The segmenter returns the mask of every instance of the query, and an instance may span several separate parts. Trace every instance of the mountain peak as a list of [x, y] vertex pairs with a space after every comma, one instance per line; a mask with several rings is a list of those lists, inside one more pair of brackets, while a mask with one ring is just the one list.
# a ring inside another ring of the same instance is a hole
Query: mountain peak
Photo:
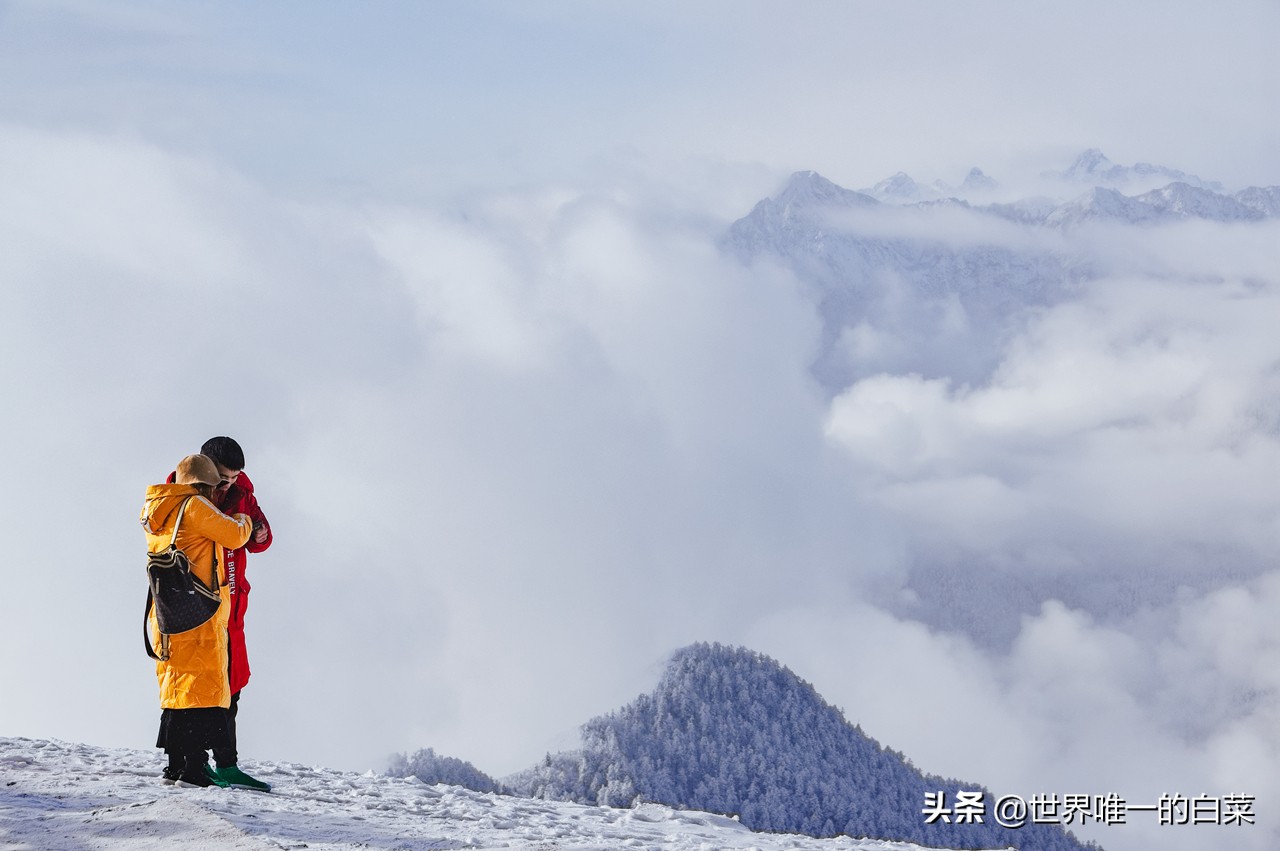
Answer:
[[969, 171], [961, 185], [961, 190], [965, 192], [975, 192], [990, 191], [996, 189], [999, 185], [996, 180], [988, 176], [979, 168], [973, 167]]
[[737, 815], [744, 826], [756, 830], [826, 836], [866, 836], [946, 847], [1033, 847], [1047, 851], [1081, 851], [1082, 845], [1058, 826], [1030, 825], [1016, 832], [996, 825], [925, 823], [919, 816], [927, 793], [960, 786], [958, 781], [923, 775], [900, 754], [882, 747], [825, 701], [810, 684], [773, 659], [746, 648], [698, 643], [674, 653], [656, 689], [613, 713], [584, 724], [581, 750], [546, 758], [542, 764], [506, 781], [519, 792], [533, 797], [556, 798], [616, 806], [631, 806], [638, 800]]
[[906, 173], [901, 171], [881, 181], [874, 186], [871, 195], [907, 199], [913, 199], [920, 191], [919, 185]]
[[808, 232], [813, 228], [821, 228], [830, 212], [846, 209], [862, 209], [879, 206], [880, 202], [870, 196], [841, 187], [813, 171], [794, 172], [777, 195], [759, 201], [749, 214], [731, 225], [725, 241], [736, 250], [747, 255], [764, 246], [771, 246], [788, 240], [789, 236]]
[[862, 194], [841, 187], [814, 171], [799, 171], [792, 174], [783, 188], [772, 200], [779, 206], [786, 208], [797, 206], [824, 205], [849, 205], [864, 206], [874, 200]]
[[1183, 182], [1198, 188], [1220, 191], [1222, 186], [1179, 170], [1149, 163], [1137, 163], [1131, 166], [1117, 165], [1107, 158], [1100, 149], [1090, 148], [1081, 153], [1067, 169], [1061, 172], [1045, 172], [1043, 176], [1074, 182], [1125, 189], [1130, 192], [1144, 192], [1172, 182]]
[[899, 172], [881, 181], [871, 188], [863, 191], [868, 195], [881, 201], [901, 204], [937, 200], [941, 194], [935, 189], [922, 186], [905, 172]]
[[1084, 179], [1101, 175], [1105, 176], [1117, 167], [1099, 148], [1090, 148], [1081, 153], [1061, 175], [1070, 179]]

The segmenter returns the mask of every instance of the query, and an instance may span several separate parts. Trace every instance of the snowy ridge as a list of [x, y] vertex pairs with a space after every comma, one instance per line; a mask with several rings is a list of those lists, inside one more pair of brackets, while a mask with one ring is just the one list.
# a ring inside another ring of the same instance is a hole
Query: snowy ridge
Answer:
[[883, 202], [898, 204], [925, 203], [947, 199], [958, 200], [963, 199], [968, 200], [990, 194], [999, 188], [999, 182], [988, 176], [980, 168], [972, 167], [958, 188], [939, 180], [928, 186], [922, 186], [904, 172], [899, 172], [869, 188], [860, 191]]
[[56, 741], [0, 737], [0, 848], [105, 851], [178, 848], [217, 851], [273, 851], [304, 848], [316, 851], [363, 848], [409, 849], [519, 849], [599, 851], [618, 849], [805, 851], [921, 851], [922, 846], [877, 840], [821, 839], [790, 835], [753, 833], [731, 818], [649, 804], [630, 809], [614, 809], [483, 794], [457, 787], [429, 786], [417, 780], [338, 771], [281, 762], [246, 762], [246, 769], [276, 787], [271, 794], [219, 789], [184, 789], [160, 784], [162, 757], [156, 750], [113, 749]]
[[[1065, 171], [1045, 171], [1042, 176], [1057, 186], [1059, 200], [1037, 199], [1005, 200], [1000, 203], [978, 204], [1000, 188], [1000, 183], [974, 166], [957, 188], [939, 180], [926, 187], [901, 171], [858, 193], [890, 206], [917, 207], [944, 200], [972, 203], [974, 209], [1017, 221], [1059, 227], [1097, 216], [1137, 224], [1195, 218], [1226, 222], [1259, 220], [1280, 215], [1280, 187], [1250, 187], [1232, 195], [1225, 194], [1222, 185], [1175, 169], [1144, 163], [1128, 166], [1115, 165], [1097, 148], [1083, 152]], [[798, 172], [787, 187], [789, 191], [794, 183], [818, 177], [812, 172]], [[834, 198], [834, 192], [827, 192], [827, 200]], [[1081, 186], [1090, 188], [1081, 195]]]
[[[949, 363], [948, 377], [962, 383], [982, 383], [995, 363], [1001, 346], [1032, 311], [1063, 301], [1083, 283], [1104, 273], [1090, 235], [1099, 227], [1115, 228], [1119, 239], [1150, 229], [1197, 221], [1247, 226], [1280, 216], [1280, 187], [1251, 187], [1229, 196], [1184, 173], [1152, 166], [1132, 167], [1143, 178], [1160, 177], [1163, 185], [1132, 196], [1110, 185], [1120, 174], [1099, 152], [1063, 173], [1074, 196], [1068, 200], [1037, 197], [979, 205], [956, 195], [938, 198], [902, 172], [864, 192], [848, 191], [812, 171], [796, 172], [777, 195], [756, 204], [749, 214], [731, 224], [722, 245], [747, 264], [766, 258], [790, 268], [817, 306], [825, 326], [821, 350], [814, 364], [814, 375], [835, 392], [865, 376], [882, 372], [940, 377], [935, 364]], [[972, 188], [992, 187], [995, 182], [975, 168], [965, 182]], [[1091, 174], [1100, 179], [1081, 195], [1079, 182]]]
[[1174, 169], [1148, 163], [1138, 163], [1131, 166], [1122, 166], [1111, 161], [1101, 150], [1094, 148], [1082, 152], [1068, 168], [1061, 172], [1046, 172], [1045, 176], [1072, 182], [1117, 188], [1147, 187], [1172, 182], [1183, 182], [1207, 189], [1221, 189], [1219, 184], [1205, 181], [1196, 176]]
[[1057, 208], [1043, 219], [1043, 223], [1052, 226], [1068, 225], [1095, 218], [1111, 219], [1130, 224], [1144, 224], [1193, 218], [1227, 223], [1260, 220], [1271, 216], [1276, 196], [1276, 187], [1263, 188], [1253, 187], [1234, 196], [1227, 196], [1183, 182], [1175, 182], [1136, 196], [1127, 196], [1114, 189], [1096, 187], [1077, 200]]

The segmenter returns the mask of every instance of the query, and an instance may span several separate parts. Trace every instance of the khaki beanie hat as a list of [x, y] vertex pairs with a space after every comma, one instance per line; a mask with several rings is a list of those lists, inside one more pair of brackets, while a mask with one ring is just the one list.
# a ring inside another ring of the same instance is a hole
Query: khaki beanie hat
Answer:
[[176, 470], [175, 483], [180, 484], [194, 484], [201, 483], [217, 486], [220, 482], [220, 476], [213, 460], [204, 455], [197, 454], [187, 456], [178, 463]]

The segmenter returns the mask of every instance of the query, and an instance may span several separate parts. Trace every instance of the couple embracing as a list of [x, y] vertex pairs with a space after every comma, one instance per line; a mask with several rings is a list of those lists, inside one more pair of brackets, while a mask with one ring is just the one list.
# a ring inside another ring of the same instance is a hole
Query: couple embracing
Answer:
[[[162, 553], [172, 544], [186, 555], [192, 577], [217, 594], [217, 608], [211, 618], [196, 628], [177, 633], [163, 634], [150, 597], [146, 624], [148, 652], [155, 657], [162, 712], [157, 744], [169, 756], [163, 781], [181, 786], [231, 786], [270, 792], [270, 786], [239, 769], [236, 741], [236, 723], [240, 694], [250, 676], [244, 634], [244, 619], [250, 588], [245, 572], [247, 553], [264, 551], [272, 544], [272, 533], [244, 470], [244, 454], [236, 440], [222, 435], [205, 442], [199, 454], [184, 457], [165, 483], [149, 486], [141, 516], [150, 553]], [[208, 750], [213, 752], [214, 765], [209, 765]]]

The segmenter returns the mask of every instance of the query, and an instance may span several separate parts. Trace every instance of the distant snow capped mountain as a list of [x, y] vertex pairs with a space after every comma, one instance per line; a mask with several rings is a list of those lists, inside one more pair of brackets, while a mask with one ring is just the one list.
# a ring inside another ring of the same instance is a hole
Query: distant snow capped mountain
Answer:
[[[1008, 348], [1049, 308], [1077, 299], [1091, 282], [1120, 272], [1122, 280], [1135, 273], [1180, 282], [1180, 272], [1149, 254], [1148, 230], [1199, 224], [1188, 236], [1212, 230], [1271, 228], [1280, 216], [1280, 187], [1252, 187], [1230, 195], [1177, 180], [1135, 195], [1096, 185], [1069, 201], [1032, 197], [1001, 204], [974, 205], [952, 200], [900, 205], [840, 189], [812, 171], [794, 175], [777, 198], [762, 202], [728, 228], [721, 246], [745, 263], [788, 269], [822, 321], [823, 333], [809, 369], [832, 398], [859, 381], [876, 375], [911, 376], [942, 382], [960, 395], [988, 384], [1008, 357]], [[980, 572], [958, 574], [949, 568], [924, 565], [912, 569], [912, 616], [965, 631], [981, 642], [999, 645], [1017, 635], [1018, 623], [1008, 612], [1032, 613], [1039, 604], [1034, 596], [1016, 597], [1004, 573], [986, 583]], [[1155, 578], [1147, 576], [1075, 585], [1073, 578], [1045, 579], [1039, 590], [1093, 612], [1105, 612], [1134, 596], [1124, 582], [1151, 585]], [[1097, 157], [1091, 167], [1110, 169]], [[1123, 250], [1131, 239], [1136, 251]]]
[[1044, 217], [1041, 223], [1054, 227], [1068, 226], [1091, 220], [1109, 220], [1133, 224], [1142, 224], [1173, 218], [1159, 208], [1123, 194], [1116, 190], [1098, 186], [1079, 198], [1055, 208]]
[[824, 321], [823, 349], [814, 367], [815, 376], [835, 391], [859, 377], [885, 370], [916, 372], [932, 377], [944, 374], [975, 381], [986, 375], [1009, 328], [1010, 316], [1059, 298], [1065, 285], [1086, 275], [1071, 260], [1022, 236], [998, 216], [980, 212], [961, 202], [947, 200], [900, 206], [841, 188], [813, 172], [795, 173], [777, 197], [759, 202], [747, 216], [731, 224], [723, 245], [749, 264], [769, 257], [791, 268], [816, 303]]
[[1100, 149], [1088, 149], [1079, 155], [1075, 161], [1064, 171], [1057, 175], [1070, 180], [1085, 181], [1110, 180], [1115, 175], [1123, 174], [1123, 168], [1114, 164]]
[[808, 239], [821, 229], [823, 211], [832, 210], [854, 210], [878, 207], [880, 202], [868, 195], [842, 188], [813, 171], [804, 171], [793, 174], [780, 193], [757, 203], [750, 214], [733, 226], [734, 242], [746, 250], [783, 251], [798, 247], [792, 244], [794, 239]]
[[1231, 197], [1182, 182], [1175, 182], [1136, 196], [1127, 196], [1114, 189], [1096, 187], [1081, 197], [1055, 208], [1042, 218], [1042, 223], [1054, 227], [1068, 226], [1091, 220], [1105, 219], [1127, 224], [1147, 224], [1193, 218], [1228, 223], [1261, 220], [1277, 213], [1271, 212], [1280, 196], [1280, 187], [1252, 188]]
[[543, 763], [505, 781], [520, 793], [532, 797], [626, 807], [642, 801], [736, 815], [751, 829], [822, 836], [847, 835], [968, 849], [1016, 847], [1050, 851], [1080, 851], [1087, 847], [1057, 824], [1030, 824], [1016, 831], [1001, 827], [990, 817], [983, 824], [928, 821], [922, 815], [928, 793], [963, 791], [984, 795], [989, 813], [993, 798], [978, 785], [922, 774], [901, 754], [884, 748], [822, 699], [812, 686], [772, 659], [742, 648], [697, 643], [674, 654], [657, 689], [616, 712], [585, 724], [581, 750], [547, 757]]
[[[1099, 275], [1098, 260], [1071, 238], [1073, 229], [1088, 224], [1155, 226], [1192, 218], [1235, 225], [1280, 216], [1280, 187], [1251, 188], [1229, 196], [1180, 179], [1133, 196], [1100, 184], [1068, 202], [1035, 197], [1001, 204], [974, 205], [951, 196], [920, 200], [926, 192], [903, 172], [862, 193], [844, 189], [812, 171], [795, 173], [776, 197], [758, 202], [749, 214], [731, 225], [722, 244], [748, 264], [769, 258], [791, 269], [819, 308], [825, 331], [813, 373], [833, 392], [875, 372], [914, 373], [972, 383], [985, 380], [1003, 344], [1033, 310], [1067, 298], [1076, 285]], [[1097, 151], [1090, 151], [1063, 174], [1119, 179], [1126, 174], [1188, 176], [1154, 166], [1117, 167]], [[975, 168], [965, 180], [970, 186], [989, 187], [990, 178]]]
[[899, 204], [935, 200], [942, 197], [942, 193], [933, 188], [922, 186], [904, 172], [900, 172], [881, 181], [871, 188], [862, 192], [882, 201]]
[[963, 192], [970, 193], [995, 191], [999, 186], [999, 182], [984, 174], [982, 170], [975, 167], [970, 170], [960, 188]]
[[1183, 182], [1174, 182], [1164, 187], [1137, 196], [1135, 200], [1149, 205], [1163, 214], [1181, 218], [1198, 218], [1223, 222], [1254, 221], [1266, 218], [1266, 214], [1241, 202], [1238, 198], [1227, 196]]
[[1095, 148], [1084, 151], [1066, 170], [1059, 172], [1046, 172], [1045, 176], [1073, 182], [1120, 189], [1141, 190], [1171, 182], [1181, 182], [1202, 188], [1221, 190], [1220, 184], [1206, 182], [1195, 176], [1181, 171], [1147, 163], [1138, 163], [1132, 166], [1122, 166], [1114, 163], [1100, 150]]
[[864, 194], [886, 203], [903, 205], [917, 203], [928, 203], [948, 199], [969, 199], [987, 196], [999, 187], [998, 182], [984, 174], [981, 169], [974, 167], [968, 173], [959, 187], [954, 187], [939, 179], [926, 187], [904, 172], [899, 172], [867, 189], [860, 190]]
[[1280, 186], [1271, 186], [1269, 187], [1251, 187], [1235, 194], [1234, 198], [1246, 207], [1261, 213], [1267, 218], [1280, 217]]
[[817, 204], [830, 204], [835, 203], [852, 207], [876, 207], [876, 200], [864, 194], [841, 187], [812, 171], [796, 172], [775, 199], [765, 199], [756, 206], [771, 210], [778, 209], [784, 217], [811, 208]]

